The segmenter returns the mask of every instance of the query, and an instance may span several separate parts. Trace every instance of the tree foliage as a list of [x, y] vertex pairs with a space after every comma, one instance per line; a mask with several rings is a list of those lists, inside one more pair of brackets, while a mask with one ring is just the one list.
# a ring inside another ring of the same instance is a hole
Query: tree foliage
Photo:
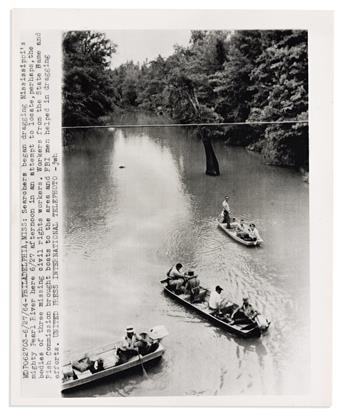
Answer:
[[[89, 125], [98, 123], [116, 108], [145, 110], [167, 116], [180, 123], [307, 120], [308, 116], [308, 45], [307, 32], [299, 30], [271, 30], [209, 31], [193, 30], [187, 47], [176, 45], [172, 54], [166, 58], [159, 56], [153, 60], [138, 64], [129, 61], [111, 71], [110, 65], [111, 57], [117, 47], [101, 33], [89, 31], [74, 31], [65, 33], [63, 41], [64, 62], [63, 125]], [[233, 126], [229, 128], [214, 128], [207, 136], [222, 138], [229, 144], [247, 146], [262, 153], [266, 163], [308, 167], [308, 123], [295, 124], [278, 124], [267, 126]]]
[[89, 125], [97, 123], [101, 118], [113, 111], [115, 99], [115, 94], [110, 66], [110, 61], [112, 54], [116, 51], [116, 46], [101, 33], [89, 31], [71, 31], [64, 34], [63, 43], [64, 70], [63, 95], [63, 124], [66, 126]]
[[[308, 75], [307, 32], [296, 30], [243, 30], [234, 32], [224, 31], [192, 31], [188, 47], [176, 46], [173, 54], [166, 58], [159, 56], [154, 60], [141, 65], [130, 62], [114, 70], [113, 75], [117, 102], [126, 107], [133, 107], [157, 113], [164, 114], [181, 123], [198, 122], [228, 122], [302, 120], [307, 120], [308, 108]], [[214, 136], [221, 136], [231, 144], [248, 145], [262, 152], [266, 162], [274, 164], [308, 166], [308, 129], [306, 124], [264, 126], [263, 127], [235, 126], [227, 130], [223, 128], [212, 129]]]

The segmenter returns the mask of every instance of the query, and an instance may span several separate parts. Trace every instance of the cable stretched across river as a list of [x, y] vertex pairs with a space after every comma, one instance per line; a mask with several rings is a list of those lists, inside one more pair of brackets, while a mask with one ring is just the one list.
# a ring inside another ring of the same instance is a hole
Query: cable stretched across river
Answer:
[[308, 120], [288, 120], [284, 121], [263, 121], [241, 122], [205, 123], [185, 123], [163, 124], [121, 124], [99, 125], [71, 126], [62, 126], [62, 129], [81, 129], [104, 128], [119, 128], [117, 129], [126, 128], [133, 128], [156, 127], [184, 127], [207, 126], [229, 126], [236, 125], [234, 126], [245, 125], [260, 125], [283, 124], [309, 124]]

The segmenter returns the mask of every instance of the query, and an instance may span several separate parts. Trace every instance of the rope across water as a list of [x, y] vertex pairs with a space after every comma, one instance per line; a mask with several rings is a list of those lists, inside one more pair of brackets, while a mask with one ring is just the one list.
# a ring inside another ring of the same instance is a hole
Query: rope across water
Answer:
[[134, 128], [157, 127], [184, 127], [207, 126], [229, 126], [236, 125], [234, 126], [243, 125], [260, 125], [283, 124], [308, 124], [308, 120], [288, 120], [284, 121], [263, 121], [241, 122], [235, 122], [213, 123], [186, 123], [164, 124], [121, 124], [99, 125], [71, 126], [62, 126], [62, 129], [81, 129], [104, 128]]

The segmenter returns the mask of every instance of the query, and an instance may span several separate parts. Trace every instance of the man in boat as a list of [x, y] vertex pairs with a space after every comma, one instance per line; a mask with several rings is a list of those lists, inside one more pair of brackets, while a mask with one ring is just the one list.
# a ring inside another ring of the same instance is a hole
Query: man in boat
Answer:
[[230, 219], [231, 214], [230, 207], [228, 201], [229, 201], [229, 197], [227, 196], [226, 195], [222, 203], [223, 211], [222, 210], [223, 219], [223, 223], [225, 223], [227, 224], [226, 228], [230, 230], [230, 226], [231, 218]]
[[223, 315], [227, 314], [233, 310], [233, 304], [231, 303], [227, 300], [222, 297], [222, 294], [223, 288], [218, 285], [217, 285], [213, 291], [211, 291], [208, 304], [209, 307], [212, 311], [213, 312], [218, 315]]
[[184, 287], [183, 286], [185, 282], [185, 279], [182, 268], [183, 268], [182, 263], [178, 263], [170, 269], [167, 274], [168, 280], [168, 286], [169, 288], [177, 293], [180, 293], [184, 291]]
[[256, 241], [262, 241], [262, 240], [256, 227], [254, 223], [251, 223], [249, 226], [248, 234], [251, 240]]
[[232, 227], [233, 225], [236, 229], [236, 235], [241, 238], [244, 239], [248, 238], [248, 228], [243, 218], [242, 220], [241, 218], [240, 223], [232, 223]]
[[145, 355], [154, 352], [159, 346], [159, 341], [157, 340], [153, 340], [146, 332], [142, 332], [144, 333], [139, 334], [139, 339], [137, 343], [136, 344], [138, 352], [141, 355]]
[[243, 313], [249, 318], [253, 320], [259, 314], [250, 303], [248, 297], [244, 297], [242, 307], [240, 308]]
[[138, 347], [137, 343], [141, 340], [140, 339], [135, 332], [133, 327], [129, 325], [126, 329], [126, 335], [123, 339], [121, 345], [117, 348], [117, 352], [116, 352], [119, 359], [117, 364], [122, 364], [126, 362], [132, 357], [138, 354]]
[[98, 358], [100, 359], [95, 360], [92, 364], [89, 369], [93, 374], [104, 370], [104, 360], [102, 358]]
[[234, 317], [237, 312], [241, 312], [243, 314], [251, 320], [256, 323], [260, 330], [264, 331], [268, 329], [270, 322], [260, 313], [256, 310], [254, 308], [249, 302], [249, 298], [248, 297], [244, 297], [242, 306], [238, 308], [238, 309], [234, 311], [231, 317], [232, 322]]
[[259, 313], [254, 308], [249, 302], [249, 298], [244, 296], [242, 306], [235, 310], [231, 317], [232, 321], [237, 312], [241, 312], [242, 313], [247, 317], [253, 321]]
[[[199, 301], [203, 301], [200, 292], [200, 281], [197, 274], [194, 274], [194, 271], [188, 271], [188, 272], [186, 276], [185, 293], [190, 293], [190, 298], [192, 303]], [[206, 294], [206, 290], [204, 295], [203, 293], [203, 296], [207, 295]]]

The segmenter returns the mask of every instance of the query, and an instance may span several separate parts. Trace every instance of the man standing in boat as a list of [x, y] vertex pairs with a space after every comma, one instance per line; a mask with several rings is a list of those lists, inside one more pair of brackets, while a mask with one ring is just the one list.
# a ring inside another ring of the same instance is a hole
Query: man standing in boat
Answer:
[[229, 196], [225, 196], [225, 197], [222, 203], [223, 211], [222, 210], [223, 218], [223, 223], [225, 223], [227, 224], [226, 228], [229, 229], [230, 229], [230, 224], [231, 220], [230, 216], [231, 214], [230, 207], [228, 202], [229, 200]]

